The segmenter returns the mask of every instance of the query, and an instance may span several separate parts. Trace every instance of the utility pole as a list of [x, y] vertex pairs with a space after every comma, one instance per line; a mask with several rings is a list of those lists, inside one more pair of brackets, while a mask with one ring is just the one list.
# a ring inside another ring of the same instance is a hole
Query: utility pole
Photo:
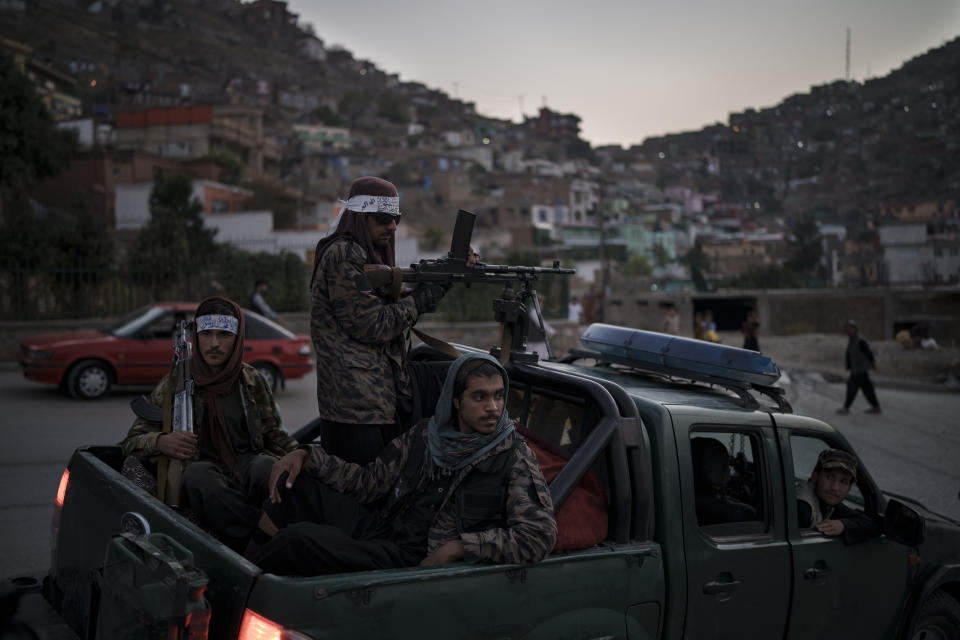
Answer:
[[597, 219], [600, 229], [600, 235], [599, 254], [601, 275], [600, 290], [597, 295], [595, 313], [595, 322], [605, 322], [605, 316], [606, 298], [609, 287], [609, 260], [607, 255], [606, 238], [606, 217], [604, 207], [604, 191], [601, 187], [600, 197], [595, 208]]
[[523, 94], [519, 94], [518, 99], [520, 115], [520, 119], [521, 125], [524, 121], [525, 116], [524, 107], [524, 98]]
[[848, 83], [850, 80], [850, 59], [851, 37], [851, 29], [847, 26], [846, 33], [846, 57], [845, 78]]

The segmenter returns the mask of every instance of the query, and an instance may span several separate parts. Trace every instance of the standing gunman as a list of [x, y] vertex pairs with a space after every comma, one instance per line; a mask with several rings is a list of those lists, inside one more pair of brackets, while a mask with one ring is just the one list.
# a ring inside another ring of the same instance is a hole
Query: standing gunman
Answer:
[[454, 562], [529, 563], [541, 561], [553, 548], [558, 534], [550, 494], [534, 454], [516, 430], [506, 411], [507, 374], [497, 361], [489, 355], [464, 355], [451, 364], [434, 415], [389, 443], [374, 461], [365, 466], [345, 462], [312, 444], [286, 455], [275, 467], [271, 481], [271, 505], [267, 505], [262, 523], [261, 548], [252, 544], [247, 557], [268, 572], [284, 575], [312, 575]]
[[401, 432], [398, 406], [412, 405], [411, 375], [406, 362], [408, 332], [422, 314], [434, 312], [448, 287], [440, 284], [419, 283], [411, 294], [394, 301], [382, 290], [373, 288], [364, 272], [364, 265], [395, 266], [394, 235], [401, 218], [398, 190], [391, 182], [375, 177], [360, 177], [352, 183], [344, 208], [330, 234], [318, 243], [311, 285], [311, 335], [317, 357], [317, 389], [319, 414], [323, 422], [320, 433], [325, 450], [350, 462], [365, 463], [373, 459], [383, 446]]
[[[193, 421], [197, 432], [181, 431], [164, 432], [162, 424], [138, 418], [121, 444], [124, 455], [155, 462], [162, 456], [186, 462], [181, 484], [184, 502], [203, 526], [220, 535], [228, 546], [242, 550], [260, 518], [262, 504], [268, 496], [271, 469], [278, 458], [296, 449], [298, 443], [286, 433], [270, 388], [255, 368], [242, 362], [244, 350], [244, 319], [238, 306], [230, 300], [212, 296], [198, 306], [195, 316], [195, 348], [197, 355], [190, 360], [190, 373], [195, 383]], [[151, 393], [150, 402], [158, 408], [171, 401], [171, 377], [168, 373]]]

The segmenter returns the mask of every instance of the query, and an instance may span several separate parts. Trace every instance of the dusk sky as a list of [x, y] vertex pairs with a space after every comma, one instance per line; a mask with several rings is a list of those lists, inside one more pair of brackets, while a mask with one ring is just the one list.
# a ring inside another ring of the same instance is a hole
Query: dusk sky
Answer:
[[960, 0], [658, 0], [539, 0], [487, 0], [480, 2], [429, 0], [290, 0], [290, 9], [312, 25], [327, 47], [339, 45], [406, 81], [416, 81], [476, 104], [479, 114], [519, 121], [521, 112], [531, 116], [544, 104], [556, 111], [580, 115], [582, 136], [595, 145], [640, 143], [645, 137], [696, 129], [718, 122], [727, 123], [728, 113], [771, 106], [788, 96], [845, 77], [846, 29], [851, 29], [850, 78], [858, 81], [887, 74], [909, 59], [960, 35]]

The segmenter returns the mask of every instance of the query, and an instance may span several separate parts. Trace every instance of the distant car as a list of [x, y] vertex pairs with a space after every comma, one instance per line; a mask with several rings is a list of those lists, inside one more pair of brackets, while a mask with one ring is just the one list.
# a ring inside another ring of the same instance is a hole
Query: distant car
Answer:
[[[19, 359], [25, 378], [38, 382], [62, 385], [74, 398], [97, 399], [108, 393], [114, 384], [129, 385], [155, 385], [170, 368], [173, 352], [173, 331], [181, 319], [191, 319], [197, 303], [154, 303], [131, 312], [104, 328], [34, 336], [21, 341]], [[274, 322], [252, 311], [243, 309], [246, 327], [244, 360], [258, 369], [273, 390], [287, 379], [301, 378], [313, 369], [312, 347], [308, 336], [295, 334]]]

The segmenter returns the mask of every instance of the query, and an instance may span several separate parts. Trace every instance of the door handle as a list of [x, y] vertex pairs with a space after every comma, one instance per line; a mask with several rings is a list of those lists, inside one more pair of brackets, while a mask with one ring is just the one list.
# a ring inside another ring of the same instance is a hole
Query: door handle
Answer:
[[251, 346], [246, 346], [245, 344], [244, 349], [244, 351], [252, 351], [253, 349], [253, 347]]
[[803, 576], [805, 580], [815, 580], [827, 577], [830, 573], [830, 569], [825, 566], [818, 566], [805, 569]]
[[738, 590], [741, 584], [741, 582], [737, 580], [726, 582], [722, 582], [714, 581], [708, 582], [703, 585], [703, 594], [709, 595], [713, 595], [732, 592]]

